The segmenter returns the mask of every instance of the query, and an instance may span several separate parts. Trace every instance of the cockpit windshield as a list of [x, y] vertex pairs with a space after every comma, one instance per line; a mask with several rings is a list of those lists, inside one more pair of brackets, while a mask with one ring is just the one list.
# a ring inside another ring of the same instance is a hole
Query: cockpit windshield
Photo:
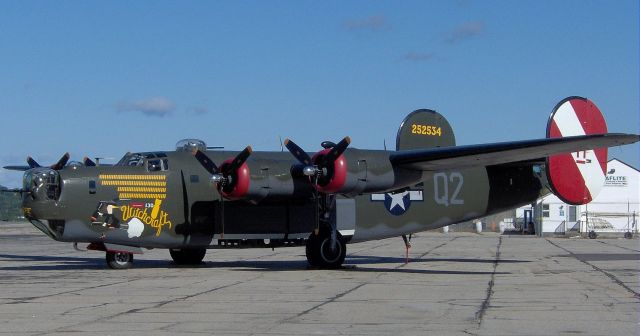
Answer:
[[140, 166], [144, 165], [145, 159], [164, 159], [168, 156], [163, 152], [147, 152], [145, 153], [129, 153], [125, 154], [121, 160], [115, 165], [120, 166]]

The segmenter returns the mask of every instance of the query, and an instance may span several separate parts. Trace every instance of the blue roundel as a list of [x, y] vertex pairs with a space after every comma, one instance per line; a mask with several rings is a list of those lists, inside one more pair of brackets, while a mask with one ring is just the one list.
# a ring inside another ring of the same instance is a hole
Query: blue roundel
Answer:
[[384, 203], [386, 209], [392, 214], [396, 216], [403, 215], [409, 208], [411, 204], [410, 193], [406, 192], [404, 193], [394, 194], [386, 193]]

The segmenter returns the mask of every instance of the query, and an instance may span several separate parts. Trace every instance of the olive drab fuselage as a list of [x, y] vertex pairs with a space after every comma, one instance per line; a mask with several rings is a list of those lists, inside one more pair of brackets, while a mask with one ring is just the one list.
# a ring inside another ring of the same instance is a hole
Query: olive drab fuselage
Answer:
[[[293, 162], [288, 153], [272, 152], [254, 152], [247, 162], [250, 173], [249, 198], [242, 200], [224, 200], [206, 172], [188, 151], [137, 153], [141, 159], [134, 165], [121, 164], [113, 166], [70, 166], [58, 171], [61, 185], [58, 200], [32, 200], [28, 193], [24, 195], [24, 213], [40, 229], [56, 240], [74, 242], [104, 243], [153, 248], [215, 247], [236, 242], [286, 242], [306, 239], [315, 227], [314, 217], [315, 205], [313, 189], [306, 176], [294, 177], [291, 172]], [[426, 173], [394, 169], [389, 162], [389, 151], [348, 149], [344, 154], [348, 169], [349, 180], [343, 194], [338, 195], [333, 211], [338, 230], [351, 242], [385, 238], [436, 228], [480, 217], [534, 201], [544, 190], [540, 177], [530, 166], [499, 169], [481, 168]], [[221, 161], [233, 156], [234, 152], [208, 151], [210, 158]], [[520, 196], [503, 197], [514, 193]]]

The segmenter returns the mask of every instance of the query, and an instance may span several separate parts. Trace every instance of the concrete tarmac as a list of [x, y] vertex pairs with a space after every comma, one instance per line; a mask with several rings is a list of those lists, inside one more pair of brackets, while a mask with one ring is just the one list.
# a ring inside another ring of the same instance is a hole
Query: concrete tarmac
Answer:
[[542, 238], [464, 233], [422, 233], [413, 238], [409, 264], [405, 264], [403, 240], [399, 238], [349, 245], [345, 268], [337, 270], [308, 269], [303, 248], [209, 250], [203, 265], [198, 267], [177, 267], [172, 263], [167, 250], [152, 250], [137, 258], [133, 270], [108, 270], [101, 252], [76, 252], [70, 244], [55, 242], [28, 224], [0, 222], [0, 335], [170, 335], [191, 334], [214, 335], [594, 335], [639, 335], [640, 288], [638, 276], [640, 249], [637, 239], [586, 239]]

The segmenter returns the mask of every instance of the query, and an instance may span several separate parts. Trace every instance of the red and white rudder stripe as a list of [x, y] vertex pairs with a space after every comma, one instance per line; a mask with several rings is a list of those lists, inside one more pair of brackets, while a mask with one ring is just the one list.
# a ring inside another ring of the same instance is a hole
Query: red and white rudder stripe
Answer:
[[[588, 203], [594, 199], [602, 188], [604, 184], [607, 165], [607, 147], [590, 150], [549, 156], [546, 161], [546, 168], [548, 180], [553, 193], [566, 203], [575, 205]], [[549, 119], [547, 127], [547, 138], [552, 138], [607, 133], [607, 126], [602, 114], [596, 105], [588, 99], [580, 97], [568, 97], [556, 105]]]

